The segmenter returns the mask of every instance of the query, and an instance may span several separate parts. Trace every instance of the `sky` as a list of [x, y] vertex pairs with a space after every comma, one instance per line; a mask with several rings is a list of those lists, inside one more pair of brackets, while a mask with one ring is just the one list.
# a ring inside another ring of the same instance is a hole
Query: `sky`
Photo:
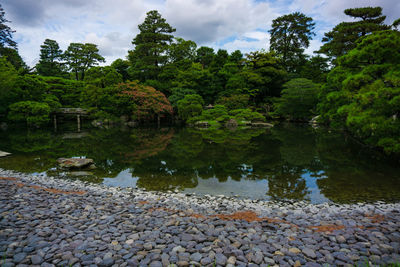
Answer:
[[171, 26], [176, 28], [175, 36], [194, 41], [200, 46], [209, 46], [215, 49], [225, 49], [231, 52], [238, 49], [245, 53], [262, 49], [269, 49], [269, 31], [274, 18], [294, 12], [301, 12], [313, 18], [316, 24], [315, 31], [316, 35], [306, 51], [309, 55], [320, 47], [323, 34], [331, 30], [334, 26], [342, 21], [352, 21], [342, 11], [347, 8], [371, 6], [383, 6], [383, 14], [387, 16], [386, 23], [390, 24], [396, 19], [400, 17], [400, 0], [0, 0], [0, 2], [6, 13], [6, 18], [12, 22], [8, 24], [15, 32], [14, 39], [18, 44], [19, 52], [28, 65], [33, 66], [39, 61], [40, 45], [47, 39], [52, 39], [58, 42], [62, 50], [66, 49], [71, 42], [93, 43], [98, 45], [101, 55], [105, 57], [107, 65], [117, 58], [126, 58], [127, 51], [133, 49], [132, 40], [138, 32], [138, 25], [143, 22], [147, 12], [151, 10], [158, 10]]

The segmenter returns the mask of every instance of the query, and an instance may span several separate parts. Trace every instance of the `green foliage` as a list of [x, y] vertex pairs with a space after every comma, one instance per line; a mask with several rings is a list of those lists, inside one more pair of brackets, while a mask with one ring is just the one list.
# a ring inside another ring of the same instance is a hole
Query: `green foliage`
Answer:
[[194, 42], [189, 40], [185, 40], [182, 38], [175, 38], [174, 42], [171, 43], [168, 47], [167, 54], [168, 52], [168, 58], [169, 62], [177, 64], [183, 64], [189, 62], [189, 63], [193, 62], [196, 56], [196, 52], [197, 44]]
[[283, 83], [286, 78], [287, 73], [282, 67], [278, 58], [272, 53], [268, 53], [264, 51], [258, 51], [256, 52], [252, 52], [248, 54], [246, 59], [244, 68], [242, 74], [244, 76], [247, 83], [247, 87], [241, 90], [241, 93], [250, 95], [251, 96], [255, 96], [255, 99], [259, 102], [266, 97], [279, 96], [281, 89]]
[[241, 109], [248, 107], [249, 99], [249, 95], [248, 95], [237, 94], [226, 97], [222, 97], [219, 99], [218, 99], [216, 103], [222, 105], [224, 105], [228, 110]]
[[282, 62], [287, 72], [297, 72], [305, 60], [304, 49], [309, 47], [310, 41], [315, 34], [313, 31], [315, 27], [313, 19], [299, 12], [297, 12], [287, 15], [281, 16], [273, 20], [272, 29], [268, 32], [271, 34], [270, 43], [270, 49], [275, 52], [282, 61]]
[[93, 67], [88, 70], [85, 77], [84, 81], [88, 84], [103, 88], [120, 83], [124, 80], [122, 76], [116, 69], [111, 66], [107, 66], [105, 67]]
[[315, 84], [311, 81], [307, 79], [303, 78], [296, 78], [298, 79], [293, 79], [288, 82], [284, 84], [284, 88], [282, 91], [282, 95], [275, 104], [276, 111], [275, 112], [279, 115], [287, 119], [292, 120], [309, 120], [315, 113], [316, 106], [318, 101], [319, 86]]
[[36, 66], [36, 70], [39, 75], [48, 76], [65, 76], [61, 62], [63, 56], [62, 51], [59, 47], [58, 43], [54, 40], [46, 39], [41, 47], [40, 52], [40, 60]]
[[80, 98], [82, 105], [90, 109], [94, 107], [93, 111], [97, 113], [92, 116], [98, 118], [108, 118], [110, 116], [122, 115], [127, 109], [122, 107], [123, 102], [118, 95], [120, 91], [115, 84], [121, 83], [123, 79], [121, 74], [117, 72], [117, 70], [112, 67], [108, 66], [106, 67], [93, 67], [86, 72], [85, 82], [86, 86], [81, 93]]
[[[11, 28], [5, 24], [11, 22], [9, 21], [5, 18], [5, 12], [0, 3], [0, 48], [2, 48], [8, 46], [14, 48], [18, 47], [17, 46], [16, 42], [12, 40], [12, 34], [16, 31], [11, 30]], [[1, 53], [0, 55], [1, 57]]]
[[399, 119], [400, 101], [400, 50], [400, 32], [388, 30], [374, 33], [365, 37], [358, 42], [357, 47], [344, 56], [338, 58], [338, 66], [328, 74], [327, 84], [323, 87], [319, 109], [321, 120], [334, 126], [344, 128], [368, 145], [381, 147], [388, 153], [400, 153], [400, 123]]
[[215, 56], [214, 49], [209, 47], [208, 47], [203, 46], [198, 49], [197, 48], [196, 57], [196, 61], [194, 62], [197, 62], [201, 64], [203, 68], [209, 68], [211, 63], [213, 60]]
[[67, 49], [64, 53], [64, 58], [68, 67], [75, 75], [75, 80], [84, 80], [85, 76], [85, 72], [90, 68], [97, 65], [101, 62], [105, 62], [105, 59], [99, 54], [99, 50], [95, 44], [87, 43], [84, 44], [80, 43], [71, 43]]
[[129, 52], [129, 59], [133, 68], [133, 76], [141, 81], [152, 79], [157, 79], [161, 66], [167, 62], [168, 58], [165, 54], [168, 49], [168, 45], [173, 41], [173, 35], [170, 34], [176, 31], [176, 30], [170, 26], [157, 10], [153, 10], [148, 12], [144, 22], [138, 26], [140, 33], [133, 39], [132, 43], [135, 47], [134, 50]]
[[200, 115], [203, 109], [204, 103], [204, 101], [200, 95], [194, 94], [186, 94], [183, 99], [178, 101], [177, 102], [178, 113], [180, 118], [186, 121], [191, 118]]
[[328, 75], [330, 69], [328, 63], [329, 58], [325, 58], [320, 56], [314, 56], [308, 59], [307, 59], [303, 66], [300, 67], [300, 71], [299, 76], [302, 78], [306, 78], [313, 81], [315, 83], [325, 83], [326, 81], [327, 73]]
[[47, 84], [46, 88], [48, 93], [53, 95], [57, 97], [63, 107], [80, 107], [81, 103], [81, 94], [85, 86], [84, 82], [80, 81], [66, 79], [58, 77], [50, 77], [43, 76], [42, 79]]
[[42, 103], [34, 101], [21, 101], [10, 105], [10, 112], [8, 116], [10, 120], [20, 122], [26, 122], [28, 126], [39, 126], [44, 124], [49, 121], [49, 116], [51, 109], [46, 103]]
[[128, 70], [130, 66], [129, 60], [117, 59], [110, 65], [122, 76], [123, 81], [127, 81], [129, 78], [129, 72]]
[[240, 122], [244, 121], [257, 122], [264, 122], [266, 119], [263, 115], [248, 108], [244, 108], [240, 109], [237, 109], [229, 111], [229, 114], [234, 117], [235, 120], [240, 123]]
[[18, 78], [18, 74], [14, 67], [3, 57], [0, 57], [0, 114], [4, 114], [7, 110], [9, 105], [14, 102], [18, 99], [15, 90], [15, 86]]
[[18, 96], [19, 101], [20, 100], [25, 100], [42, 101], [42, 100], [47, 89], [47, 85], [41, 77], [36, 75], [22, 75], [24, 76], [19, 76], [16, 83], [14, 88]]
[[321, 46], [318, 52], [327, 55], [329, 58], [334, 60], [339, 57], [345, 54], [356, 47], [356, 42], [360, 37], [364, 37], [373, 32], [390, 29], [390, 27], [383, 24], [386, 16], [382, 16], [382, 7], [364, 7], [362, 8], [355, 8], [347, 9], [343, 12], [347, 15], [360, 20], [351, 22], [343, 22], [335, 26], [330, 32], [326, 33], [324, 38], [322, 40], [325, 44]]
[[21, 74], [28, 74], [30, 71], [29, 67], [26, 64], [23, 60], [16, 49], [8, 47], [0, 47], [0, 56], [5, 57], [9, 63], [10, 62], [13, 65], [16, 70]]
[[193, 90], [198, 94], [202, 96], [206, 103], [211, 103], [216, 93], [215, 91], [211, 90], [211, 84], [212, 76], [208, 69], [204, 69], [200, 63], [192, 63], [190, 67], [183, 70], [179, 70], [174, 82], [173, 81], [174, 87], [178, 87], [185, 88]]
[[176, 88], [172, 88], [172, 93], [168, 98], [171, 104], [174, 108], [178, 108], [178, 101], [182, 100], [187, 95], [192, 95], [196, 94], [196, 92], [195, 90], [183, 88], [178, 87]]

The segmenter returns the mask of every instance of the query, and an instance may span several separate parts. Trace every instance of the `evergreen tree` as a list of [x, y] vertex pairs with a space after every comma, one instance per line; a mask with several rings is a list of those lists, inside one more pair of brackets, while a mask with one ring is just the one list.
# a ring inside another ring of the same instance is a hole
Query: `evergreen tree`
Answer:
[[344, 128], [366, 144], [383, 148], [388, 153], [400, 153], [400, 70], [400, 32], [389, 30], [372, 33], [359, 41], [356, 48], [350, 51], [345, 55], [337, 59], [337, 66], [328, 74], [327, 83], [322, 87], [321, 98], [318, 108], [322, 120], [334, 127]]
[[11, 29], [6, 23], [10, 22], [5, 17], [5, 12], [0, 3], [0, 48], [6, 47], [8, 46], [16, 49], [18, 47], [17, 46], [16, 42], [12, 40], [12, 34], [16, 31], [11, 30]]
[[60, 76], [62, 73], [62, 67], [61, 63], [62, 55], [62, 51], [59, 47], [58, 43], [54, 40], [46, 39], [41, 47], [40, 54], [40, 59], [36, 67], [38, 74], [45, 76]]
[[142, 81], [149, 80], [156, 80], [161, 68], [168, 60], [167, 52], [169, 45], [173, 40], [173, 36], [171, 33], [175, 32], [176, 30], [170, 26], [157, 10], [148, 12], [144, 22], [138, 26], [140, 33], [133, 39], [132, 43], [136, 47], [129, 53], [129, 60], [130, 60], [134, 70], [134, 75]]
[[356, 42], [359, 38], [367, 35], [373, 32], [389, 29], [390, 27], [383, 24], [386, 17], [382, 15], [382, 7], [364, 7], [362, 8], [355, 8], [347, 9], [343, 12], [347, 15], [360, 20], [352, 22], [343, 22], [335, 26], [330, 32], [326, 33], [322, 41], [325, 43], [318, 52], [327, 55], [335, 64], [335, 59], [345, 54], [356, 47]]
[[80, 43], [71, 43], [65, 52], [64, 56], [66, 63], [69, 68], [75, 75], [75, 80], [84, 80], [85, 73], [90, 67], [98, 65], [101, 62], [105, 62], [105, 59], [99, 54], [99, 50], [95, 44], [87, 43], [84, 44]]
[[272, 29], [268, 32], [271, 34], [270, 43], [270, 50], [275, 52], [282, 61], [282, 63], [288, 72], [297, 72], [299, 67], [305, 60], [304, 49], [309, 47], [310, 41], [315, 34], [313, 31], [315, 27], [313, 19], [299, 12], [296, 12], [291, 14], [285, 15], [273, 20]]

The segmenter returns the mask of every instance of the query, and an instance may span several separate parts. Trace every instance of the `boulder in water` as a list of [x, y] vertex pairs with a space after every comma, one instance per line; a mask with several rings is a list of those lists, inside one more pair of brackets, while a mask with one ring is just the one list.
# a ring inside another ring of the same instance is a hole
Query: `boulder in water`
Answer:
[[0, 152], [0, 157], [6, 157], [7, 156], [12, 154], [7, 152], [1, 151]]
[[94, 163], [93, 159], [81, 158], [61, 158], [57, 159], [57, 163], [58, 162], [60, 167], [62, 168], [71, 169], [78, 169], [82, 168], [89, 167], [94, 164]]

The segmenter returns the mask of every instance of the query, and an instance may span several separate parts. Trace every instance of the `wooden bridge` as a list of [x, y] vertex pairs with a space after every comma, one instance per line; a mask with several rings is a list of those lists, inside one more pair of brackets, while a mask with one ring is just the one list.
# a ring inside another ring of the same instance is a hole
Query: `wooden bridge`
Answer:
[[81, 124], [81, 116], [88, 116], [89, 114], [90, 113], [86, 110], [81, 108], [60, 108], [55, 112], [53, 113], [54, 129], [57, 130], [57, 115], [76, 115], [77, 119], [77, 122], [78, 132], [80, 132]]

